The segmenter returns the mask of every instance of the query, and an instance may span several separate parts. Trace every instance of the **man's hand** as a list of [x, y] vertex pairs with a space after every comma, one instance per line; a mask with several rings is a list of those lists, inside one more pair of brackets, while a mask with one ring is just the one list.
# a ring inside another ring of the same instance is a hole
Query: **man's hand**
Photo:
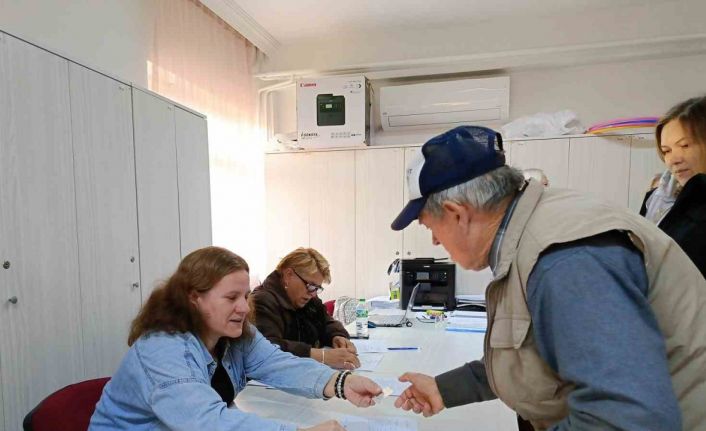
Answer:
[[335, 348], [345, 348], [350, 352], [356, 354], [357, 350], [354, 344], [348, 339], [342, 336], [335, 336], [332, 340], [332, 346]]
[[434, 415], [438, 413], [445, 408], [439, 389], [433, 377], [418, 373], [406, 373], [399, 377], [399, 381], [412, 383], [411, 386], [406, 389], [398, 398], [395, 402], [395, 407], [400, 408], [407, 411], [412, 410], [417, 414], [421, 413], [426, 417]]
[[343, 390], [346, 398], [349, 402], [358, 407], [368, 407], [375, 404], [374, 398], [382, 393], [382, 390], [378, 384], [371, 380], [365, 377], [351, 374], [346, 377]]

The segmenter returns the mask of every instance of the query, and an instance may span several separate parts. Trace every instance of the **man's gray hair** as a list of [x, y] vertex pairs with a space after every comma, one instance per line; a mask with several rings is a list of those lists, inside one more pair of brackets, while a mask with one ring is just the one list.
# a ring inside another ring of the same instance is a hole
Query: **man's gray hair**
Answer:
[[449, 201], [459, 204], [465, 204], [482, 211], [491, 211], [497, 208], [506, 198], [515, 196], [518, 192], [525, 180], [522, 172], [509, 166], [501, 166], [501, 167], [463, 183], [430, 195], [423, 210], [436, 217], [442, 215], [443, 201]]

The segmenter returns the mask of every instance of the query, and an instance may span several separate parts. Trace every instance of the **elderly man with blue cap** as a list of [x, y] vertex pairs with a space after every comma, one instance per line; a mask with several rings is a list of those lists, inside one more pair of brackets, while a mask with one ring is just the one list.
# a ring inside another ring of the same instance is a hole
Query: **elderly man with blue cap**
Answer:
[[434, 377], [408, 371], [399, 380], [411, 383], [394, 405], [429, 417], [445, 408], [499, 398], [538, 430], [630, 429], [635, 430], [705, 430], [706, 422], [706, 281], [684, 252], [667, 236], [642, 218], [623, 209], [570, 190], [545, 188], [536, 181], [525, 181], [521, 172], [506, 165], [500, 135], [484, 127], [460, 126], [430, 140], [422, 146], [421, 157], [406, 169], [410, 200], [391, 226], [398, 231], [416, 220], [431, 231], [433, 244], [442, 244], [453, 260], [466, 269], [479, 270], [490, 266], [494, 277], [486, 290], [488, 321], [483, 358]]

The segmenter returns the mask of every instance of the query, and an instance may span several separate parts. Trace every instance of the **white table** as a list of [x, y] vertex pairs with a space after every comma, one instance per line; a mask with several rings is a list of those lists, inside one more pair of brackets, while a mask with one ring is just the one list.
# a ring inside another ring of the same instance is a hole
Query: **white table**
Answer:
[[[388, 416], [416, 417], [419, 431], [448, 431], [463, 430], [504, 431], [517, 429], [515, 413], [498, 400], [472, 404], [444, 410], [436, 416], [426, 418], [394, 407], [395, 397], [388, 397], [375, 406], [365, 409], [357, 408], [346, 401], [334, 399], [328, 401], [307, 399], [287, 394], [277, 390], [258, 387], [248, 387], [236, 397], [236, 404], [241, 410], [256, 413], [260, 416], [297, 423], [302, 426], [309, 426], [344, 415], [381, 417]], [[415, 371], [434, 376], [482, 356], [483, 334], [445, 331], [443, 327], [414, 321], [414, 327], [370, 329], [370, 338], [374, 340], [385, 340], [389, 346], [421, 346], [419, 351], [390, 351], [386, 353], [375, 374], [398, 376], [406, 371]]]

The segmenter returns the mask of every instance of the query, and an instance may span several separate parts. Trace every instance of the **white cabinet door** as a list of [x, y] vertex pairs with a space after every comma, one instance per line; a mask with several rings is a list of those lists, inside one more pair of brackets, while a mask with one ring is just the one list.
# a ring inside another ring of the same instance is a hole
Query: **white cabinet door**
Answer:
[[403, 206], [404, 172], [404, 150], [400, 148], [372, 149], [355, 151], [355, 212], [356, 292], [358, 296], [368, 298], [388, 294], [388, 285], [387, 268], [394, 259], [401, 258], [402, 248], [402, 233], [394, 231], [389, 226]]
[[665, 164], [658, 156], [655, 136], [650, 134], [632, 135], [630, 149], [630, 171], [629, 194], [629, 208], [635, 212], [639, 212], [645, 193], [649, 190], [650, 184], [655, 175], [660, 174], [666, 170]]
[[[421, 225], [417, 221], [413, 221], [410, 225], [403, 230], [403, 243], [404, 249], [403, 258], [407, 259], [421, 257], [432, 257], [437, 258], [448, 257], [448, 255], [441, 245], [437, 246], [433, 246], [431, 232]], [[421, 154], [421, 147], [405, 148], [405, 167], [407, 166]], [[408, 201], [410, 196], [406, 182], [404, 185], [404, 194], [403, 205], [397, 208], [397, 215]], [[406, 181], [404, 168], [400, 175], [404, 176], [402, 181]]]
[[281, 259], [288, 253], [299, 247], [309, 247], [309, 197], [312, 192], [309, 185], [310, 167], [310, 153], [285, 153], [267, 155], [265, 159], [265, 168], [267, 251], [266, 272], [273, 271]]
[[630, 172], [630, 136], [609, 136], [607, 137], [586, 137], [570, 139], [569, 173], [568, 187], [574, 189], [587, 192], [603, 200], [609, 201], [622, 207], [628, 207], [628, 191]]
[[508, 164], [521, 170], [526, 169], [535, 168], [543, 170], [549, 181], [551, 187], [567, 188], [568, 184], [569, 152], [569, 139], [548, 139], [546, 140], [537, 140], [513, 141], [509, 143], [509, 151]]
[[143, 301], [147, 299], [154, 287], [171, 275], [177, 268], [181, 256], [179, 221], [179, 212], [175, 134], [174, 106], [150, 94], [133, 88], [133, 109], [136, 176], [140, 257], [141, 289]]
[[176, 145], [177, 153], [178, 175], [179, 212], [181, 239], [181, 258], [195, 250], [212, 244], [209, 154], [206, 119], [179, 108], [175, 108]]
[[308, 196], [309, 218], [309, 246], [317, 250], [330, 262], [332, 282], [321, 295], [322, 300], [332, 300], [344, 295], [353, 297], [357, 296], [355, 284], [356, 275], [355, 254], [355, 158], [354, 151], [313, 152], [310, 156], [310, 183]]
[[70, 62], [70, 91], [75, 173], [82, 311], [81, 316], [83, 331], [86, 379], [112, 375], [127, 350], [128, 329], [140, 306], [138, 239], [131, 95], [130, 89], [127, 85]]
[[82, 355], [77, 237], [73, 158], [72, 154], [68, 64], [65, 60], [0, 32], [0, 262], [9, 262], [9, 268], [0, 267], [0, 371], [2, 375], [2, 398], [4, 402], [4, 430], [21, 430], [23, 416], [42, 399], [63, 386], [81, 380], [84, 371]]

